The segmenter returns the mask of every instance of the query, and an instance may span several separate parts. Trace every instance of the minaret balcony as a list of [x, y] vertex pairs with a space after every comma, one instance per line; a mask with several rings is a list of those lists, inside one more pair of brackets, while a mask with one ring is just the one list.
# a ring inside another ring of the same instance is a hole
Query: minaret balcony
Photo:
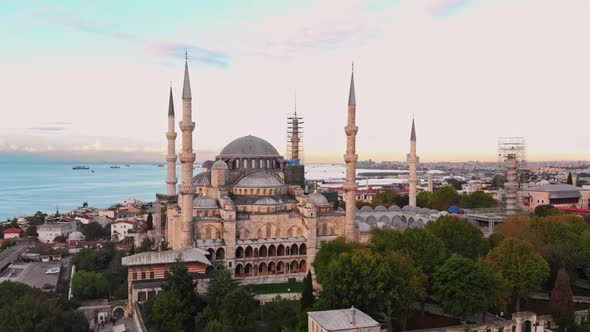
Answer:
[[348, 126], [344, 128], [345, 132], [347, 136], [356, 136], [356, 135], [358, 131], [358, 127], [356, 126], [352, 128], [351, 128]]
[[167, 132], [166, 135], [167, 139], [171, 140], [175, 140], [177, 137], [177, 133], [175, 132]]
[[194, 130], [195, 126], [195, 122], [191, 122], [181, 121], [179, 123], [180, 130], [184, 132], [190, 131], [191, 132]]
[[167, 162], [171, 162], [175, 163], [177, 160], [177, 156], [175, 155], [169, 155], [171, 156], [167, 156], [166, 160]]
[[181, 163], [192, 163], [194, 162], [196, 158], [196, 154], [194, 153], [189, 153], [184, 152], [180, 153], [180, 159]]
[[191, 183], [182, 183], [179, 187], [179, 193], [183, 195], [192, 195], [194, 191], [194, 189]]
[[174, 178], [167, 178], [166, 181], [167, 184], [177, 184], [178, 180], [175, 176]]
[[352, 183], [347, 182], [343, 185], [343, 189], [346, 191], [355, 191], [358, 187], [357, 183], [356, 182], [352, 182]]
[[344, 160], [346, 163], [350, 163], [355, 162], [358, 160], [358, 155], [354, 154], [345, 154], [344, 156]]

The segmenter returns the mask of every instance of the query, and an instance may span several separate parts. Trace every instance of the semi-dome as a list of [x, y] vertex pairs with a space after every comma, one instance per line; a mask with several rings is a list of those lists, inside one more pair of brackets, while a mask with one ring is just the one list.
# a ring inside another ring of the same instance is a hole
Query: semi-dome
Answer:
[[201, 166], [202, 169], [210, 169], [213, 164], [213, 161], [211, 160], [206, 160]]
[[212, 164], [211, 169], [214, 170], [228, 170], [229, 168], [227, 164], [222, 160], [217, 160], [216, 162]]
[[192, 184], [195, 186], [207, 186], [211, 185], [210, 176], [210, 172], [202, 172], [193, 177]]
[[316, 205], [324, 205], [329, 204], [329, 202], [325, 196], [320, 193], [316, 192], [309, 194], [309, 200]]
[[274, 199], [270, 197], [265, 197], [257, 200], [254, 204], [257, 205], [273, 205], [278, 204], [277, 200]]
[[221, 158], [244, 157], [278, 157], [280, 156], [276, 149], [267, 141], [261, 138], [249, 135], [237, 139], [231, 142], [223, 148], [219, 156]]
[[75, 231], [71, 233], [70, 233], [68, 237], [68, 240], [72, 241], [72, 240], [76, 241], [80, 241], [84, 239], [84, 235], [80, 232], [79, 231]]
[[199, 196], [193, 200], [193, 208], [216, 208], [218, 207], [217, 202], [216, 200], [210, 197], [206, 196]]
[[283, 185], [279, 179], [273, 175], [265, 172], [257, 172], [246, 175], [237, 182], [236, 187], [257, 188], [279, 187]]

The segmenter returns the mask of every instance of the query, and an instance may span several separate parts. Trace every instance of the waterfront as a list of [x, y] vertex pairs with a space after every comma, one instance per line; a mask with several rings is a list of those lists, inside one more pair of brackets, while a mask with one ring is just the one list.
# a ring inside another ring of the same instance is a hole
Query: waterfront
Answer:
[[[166, 189], [164, 181], [166, 174], [166, 167], [158, 167], [153, 163], [117, 163], [121, 168], [109, 168], [115, 164], [104, 162], [84, 163], [65, 161], [49, 161], [37, 159], [7, 158], [0, 161], [0, 220], [27, 214], [32, 214], [39, 210], [49, 213], [54, 212], [58, 208], [63, 212], [79, 207], [83, 202], [87, 202], [94, 207], [104, 208], [129, 198], [134, 198], [147, 201], [154, 200], [156, 192], [163, 193]], [[337, 178], [344, 178], [344, 165], [336, 164], [308, 164], [306, 168], [306, 178], [311, 180]], [[89, 166], [90, 170], [71, 170], [75, 165], [82, 165]], [[196, 164], [195, 174], [200, 171], [200, 164]], [[176, 173], [180, 175], [180, 165]], [[357, 172], [367, 171], [359, 169]]]

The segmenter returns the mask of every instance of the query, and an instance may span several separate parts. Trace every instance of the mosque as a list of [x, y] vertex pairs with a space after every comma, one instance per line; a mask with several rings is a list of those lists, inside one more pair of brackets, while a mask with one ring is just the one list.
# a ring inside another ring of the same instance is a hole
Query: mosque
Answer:
[[[182, 96], [182, 117], [179, 125], [181, 132], [181, 152], [176, 156], [175, 112], [171, 88], [168, 114], [167, 151], [167, 194], [157, 194], [156, 207], [160, 209], [154, 219], [156, 241], [167, 240], [171, 249], [178, 250], [196, 247], [207, 251], [213, 268], [224, 266], [234, 273], [235, 277], [246, 284], [284, 282], [292, 278], [301, 280], [309, 269], [322, 242], [342, 237], [349, 241], [367, 241], [371, 227], [404, 229], [408, 227], [420, 227], [438, 215], [438, 211], [420, 210], [415, 207], [416, 183], [416, 141], [414, 124], [412, 124], [410, 163], [410, 206], [401, 209], [378, 207], [373, 211], [357, 210], [355, 203], [357, 185], [355, 172], [357, 159], [355, 144], [358, 129], [355, 124], [356, 103], [353, 72], [351, 76], [348, 105], [348, 122], [345, 128], [347, 150], [344, 159], [346, 163], [346, 181], [343, 188], [347, 199], [346, 209], [335, 209], [325, 196], [317, 192], [306, 194], [300, 185], [301, 181], [291, 181], [288, 176], [299, 163], [297, 151], [291, 152], [291, 159], [286, 161], [268, 141], [255, 136], [246, 136], [233, 140], [222, 149], [214, 160], [203, 163], [201, 172], [193, 177], [193, 167], [196, 156], [193, 150], [193, 132], [196, 126], [192, 120], [192, 101], [188, 65], [186, 60]], [[181, 177], [179, 186], [176, 174], [176, 163], [179, 158], [181, 163]], [[291, 139], [292, 149], [297, 149], [299, 138]]]

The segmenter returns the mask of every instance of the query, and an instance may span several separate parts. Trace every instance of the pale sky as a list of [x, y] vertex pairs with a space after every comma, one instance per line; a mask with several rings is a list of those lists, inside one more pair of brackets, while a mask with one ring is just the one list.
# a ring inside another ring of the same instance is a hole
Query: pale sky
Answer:
[[250, 134], [265, 138], [284, 154], [286, 143], [286, 115], [293, 111], [296, 92], [298, 113], [305, 118], [304, 141], [305, 162], [342, 162], [345, 146], [345, 127], [351, 64], [354, 60], [358, 126], [357, 149], [360, 159], [403, 160], [408, 149], [411, 120], [415, 115], [420, 161], [495, 160], [498, 136], [523, 136], [527, 139], [529, 160], [590, 159], [590, 43], [590, 0], [522, 0], [228, 1], [51, 1], [3, 0], [0, 5], [0, 151], [22, 151], [54, 157], [85, 160], [164, 160], [169, 85], [171, 80], [179, 122], [185, 47], [188, 51], [193, 100], [197, 161], [212, 158], [222, 147], [235, 138]]

